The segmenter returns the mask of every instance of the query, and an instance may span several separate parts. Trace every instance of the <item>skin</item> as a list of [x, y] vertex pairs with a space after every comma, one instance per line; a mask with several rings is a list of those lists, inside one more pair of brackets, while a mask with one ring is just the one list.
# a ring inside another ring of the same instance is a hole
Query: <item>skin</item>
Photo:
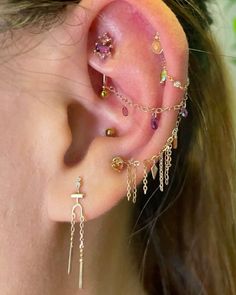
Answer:
[[[78, 247], [74, 247], [73, 268], [71, 277], [66, 276], [69, 241], [71, 210], [74, 203], [70, 196], [75, 190], [74, 182], [77, 176], [84, 178], [81, 190], [86, 195], [82, 203], [86, 219], [85, 266], [84, 289], [80, 294], [145, 294], [139, 280], [131, 249], [128, 244], [131, 224], [132, 208], [124, 199], [126, 191], [126, 173], [115, 173], [110, 166], [111, 159], [118, 154], [128, 158], [145, 159], [160, 151], [175, 125], [176, 113], [165, 114], [161, 117], [159, 130], [155, 134], [150, 127], [150, 116], [142, 113], [134, 113], [125, 120], [120, 113], [120, 105], [109, 100], [101, 100], [98, 90], [102, 73], [111, 77], [127, 95], [134, 98], [138, 97], [138, 102], [147, 105], [173, 105], [181, 101], [183, 95], [169, 84], [163, 90], [158, 83], [158, 75], [152, 75], [160, 70], [159, 60], [147, 47], [155, 31], [160, 32], [163, 47], [165, 50], [168, 68], [174, 76], [185, 82], [187, 75], [188, 47], [185, 35], [179, 23], [167, 6], [161, 1], [91, 1], [84, 0], [81, 4], [85, 9], [76, 6], [67, 9], [65, 22], [47, 32], [35, 34], [22, 30], [15, 33], [15, 39], [0, 51], [2, 62], [0, 66], [0, 91], [1, 95], [0, 106], [0, 204], [0, 238], [1, 242], [0, 255], [0, 287], [2, 294], [58, 294], [69, 295], [78, 293]], [[116, 41], [116, 51], [113, 57], [104, 62], [91, 53], [98, 34], [110, 31]], [[103, 131], [109, 127], [115, 127], [119, 134], [119, 138], [106, 138]], [[138, 173], [138, 182], [143, 178], [141, 169]], [[135, 38], [142, 31], [141, 41]]]

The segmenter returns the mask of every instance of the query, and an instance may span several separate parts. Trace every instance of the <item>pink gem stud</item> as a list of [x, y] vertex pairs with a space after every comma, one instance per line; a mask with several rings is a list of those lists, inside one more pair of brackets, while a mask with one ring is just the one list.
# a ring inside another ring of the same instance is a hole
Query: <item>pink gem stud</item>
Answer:
[[98, 55], [103, 60], [110, 56], [112, 54], [113, 46], [113, 41], [111, 37], [110, 37], [108, 33], [104, 33], [103, 35], [98, 37], [98, 40], [95, 44], [94, 54]]

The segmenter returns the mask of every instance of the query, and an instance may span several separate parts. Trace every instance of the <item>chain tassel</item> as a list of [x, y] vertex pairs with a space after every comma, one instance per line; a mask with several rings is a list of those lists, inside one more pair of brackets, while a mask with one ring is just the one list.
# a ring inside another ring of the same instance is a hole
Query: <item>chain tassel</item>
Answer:
[[68, 266], [67, 270], [68, 276], [71, 272], [72, 258], [74, 243], [74, 236], [76, 228], [77, 215], [77, 211], [78, 209], [80, 214], [79, 223], [80, 230], [79, 235], [79, 239], [80, 243], [79, 247], [80, 251], [79, 268], [79, 289], [83, 289], [83, 273], [84, 253], [84, 227], [85, 219], [83, 211], [83, 208], [79, 201], [81, 199], [84, 197], [84, 193], [80, 193], [80, 188], [82, 179], [79, 177], [76, 181], [76, 186], [77, 192], [72, 194], [71, 198], [76, 200], [76, 202], [72, 209], [71, 220], [71, 228], [70, 245], [68, 262]]
[[132, 186], [133, 194], [133, 202], [135, 205], [137, 198], [137, 171], [136, 171], [137, 169], [134, 163], [132, 171], [132, 182], [133, 188]]
[[163, 192], [164, 190], [164, 165], [163, 152], [160, 157], [159, 164], [159, 175], [160, 187], [160, 191]]
[[168, 186], [169, 184], [169, 171], [172, 165], [172, 146], [169, 146], [165, 152], [165, 185]]
[[148, 186], [148, 176], [147, 167], [146, 163], [142, 164], [144, 165], [144, 169], [143, 184], [143, 190], [145, 196], [147, 194]]

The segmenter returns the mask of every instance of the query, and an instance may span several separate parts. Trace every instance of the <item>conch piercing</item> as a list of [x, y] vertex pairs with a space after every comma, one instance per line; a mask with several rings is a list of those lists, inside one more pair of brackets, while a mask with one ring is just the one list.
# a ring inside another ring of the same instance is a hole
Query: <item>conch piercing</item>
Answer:
[[[84, 194], [80, 192], [80, 190], [82, 179], [80, 176], [76, 181], [76, 186], [77, 192], [72, 194], [71, 198], [76, 200], [76, 204], [74, 205], [72, 209], [71, 222], [71, 229], [70, 246], [68, 264], [68, 271], [67, 269], [68, 275], [69, 275], [71, 271], [71, 264], [73, 251], [74, 243], [74, 237], [75, 231], [76, 221], [79, 220], [80, 231], [79, 234], [79, 240], [80, 244], [79, 247], [80, 251], [79, 268], [79, 289], [83, 289], [83, 274], [84, 254], [84, 225], [85, 219], [83, 211], [83, 208], [79, 201], [81, 199], [84, 197]], [[79, 219], [78, 220], [77, 214], [77, 208], [79, 212]]]

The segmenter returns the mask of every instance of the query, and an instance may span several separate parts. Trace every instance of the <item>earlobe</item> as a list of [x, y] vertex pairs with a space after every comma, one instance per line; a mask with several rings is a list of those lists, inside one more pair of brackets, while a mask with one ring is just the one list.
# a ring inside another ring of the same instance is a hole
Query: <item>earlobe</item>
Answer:
[[[48, 194], [48, 205], [50, 217], [55, 220], [69, 221], [71, 204], [68, 196], [73, 192], [73, 183], [77, 176], [81, 175], [85, 181], [85, 189], [87, 196], [82, 202], [87, 220], [95, 218], [112, 208], [126, 193], [129, 200], [136, 201], [137, 193], [136, 186], [142, 179], [144, 186], [144, 194], [147, 190], [147, 174], [151, 169], [153, 178], [157, 178], [157, 164], [161, 174], [159, 176], [161, 190], [168, 184], [167, 177], [171, 164], [171, 151], [177, 139], [178, 128], [176, 121], [180, 118], [186, 107], [187, 74], [188, 54], [186, 38], [179, 22], [167, 6], [161, 0], [157, 3], [142, 1], [107, 1], [89, 21], [92, 26], [84, 31], [88, 33], [88, 55], [89, 73], [87, 79], [91, 84], [90, 94], [93, 99], [87, 101], [83, 100], [78, 101], [94, 116], [93, 137], [87, 146], [82, 159], [69, 168], [64, 168], [57, 172], [57, 177], [51, 183], [51, 188]], [[85, 140], [86, 132], [81, 130], [77, 137], [81, 141]], [[111, 130], [115, 131], [115, 137], [105, 137]], [[76, 128], [72, 123], [71, 129]]]

